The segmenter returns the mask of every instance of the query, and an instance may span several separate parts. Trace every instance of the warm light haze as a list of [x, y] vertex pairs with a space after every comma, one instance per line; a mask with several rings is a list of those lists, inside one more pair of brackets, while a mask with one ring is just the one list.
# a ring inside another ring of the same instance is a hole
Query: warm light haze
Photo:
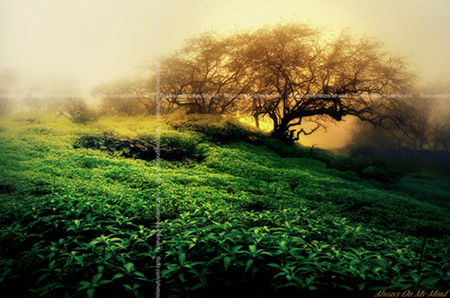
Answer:
[[[432, 1], [403, 0], [397, 1], [334, 1], [330, 0], [308, 1], [283, 0], [279, 1], [206, 1], [194, 0], [190, 1], [174, 0], [162, 1], [146, 0], [126, 1], [122, 0], [72, 1], [49, 0], [45, 1], [17, 0], [1, 0], [0, 5], [0, 69], [14, 70], [21, 78], [19, 86], [44, 85], [63, 85], [79, 92], [89, 92], [96, 84], [138, 72], [140, 66], [156, 59], [158, 43], [162, 55], [169, 54], [181, 47], [186, 38], [208, 30], [229, 31], [235, 28], [258, 28], [266, 24], [273, 24], [285, 20], [295, 20], [326, 28], [332, 34], [338, 35], [343, 28], [349, 28], [358, 35], [365, 34], [383, 41], [391, 52], [406, 57], [412, 68], [421, 78], [417, 85], [427, 86], [431, 92], [440, 92], [450, 79], [450, 40], [448, 36], [450, 21], [447, 14], [450, 10], [450, 2], [442, 0]], [[343, 136], [326, 147], [340, 147], [347, 141], [349, 136]], [[305, 137], [310, 145], [319, 142], [317, 135]], [[335, 131], [335, 125], [330, 125], [330, 131]], [[50, 87], [46, 90], [56, 90]]]

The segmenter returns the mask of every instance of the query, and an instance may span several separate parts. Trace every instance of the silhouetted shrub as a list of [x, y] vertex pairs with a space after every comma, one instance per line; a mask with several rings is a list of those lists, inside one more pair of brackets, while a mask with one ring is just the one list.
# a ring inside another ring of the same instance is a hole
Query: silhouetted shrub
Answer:
[[370, 179], [374, 179], [381, 182], [387, 183], [391, 183], [395, 182], [403, 176], [398, 172], [396, 172], [386, 166], [376, 166], [372, 165], [364, 169], [361, 173], [363, 178]]
[[84, 100], [80, 99], [67, 99], [63, 107], [59, 110], [59, 114], [67, 118], [74, 123], [78, 125], [84, 125], [89, 123], [96, 122], [100, 118], [100, 114], [94, 111], [89, 108]]

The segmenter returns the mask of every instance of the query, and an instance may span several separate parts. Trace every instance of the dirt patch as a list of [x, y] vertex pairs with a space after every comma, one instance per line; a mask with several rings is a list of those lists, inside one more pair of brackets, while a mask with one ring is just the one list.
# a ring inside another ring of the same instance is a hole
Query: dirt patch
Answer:
[[129, 158], [136, 158], [148, 161], [155, 160], [159, 154], [159, 158], [170, 161], [180, 161], [188, 159], [200, 162], [203, 160], [202, 156], [195, 154], [183, 149], [175, 148], [165, 145], [160, 145], [159, 152], [157, 144], [152, 142], [136, 139], [112, 138], [113, 137], [105, 138], [87, 136], [83, 136], [74, 144], [74, 148], [81, 148], [79, 147], [95, 149], [108, 152], [112, 154], [120, 153], [118, 155]]

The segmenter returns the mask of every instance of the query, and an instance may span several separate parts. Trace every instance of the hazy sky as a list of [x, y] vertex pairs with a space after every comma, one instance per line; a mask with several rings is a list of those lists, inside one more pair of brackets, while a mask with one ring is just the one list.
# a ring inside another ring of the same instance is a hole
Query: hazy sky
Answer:
[[[450, 29], [450, 1], [444, 0], [425, 1], [421, 0], [374, 1], [370, 0], [317, 0], [313, 1], [287, 0], [272, 1], [248, 0], [209, 1], [205, 0], [160, 0], [160, 8], [155, 0], [15, 0], [0, 0], [0, 68], [9, 68], [30, 72], [39, 76], [46, 74], [75, 76], [82, 87], [89, 87], [96, 82], [126, 75], [145, 60], [153, 58], [156, 53], [157, 31], [159, 29], [162, 53], [168, 53], [181, 46], [183, 40], [193, 34], [211, 29], [226, 31], [236, 26], [245, 28], [250, 27], [258, 28], [266, 23], [270, 24], [285, 20], [297, 19], [305, 22], [309, 20], [313, 25], [324, 26], [337, 34], [345, 27], [349, 27], [357, 33], [362, 33], [379, 38], [394, 52], [407, 56], [418, 68], [426, 80], [450, 79], [450, 40], [448, 36]], [[157, 13], [160, 18], [160, 27], [157, 26]]]
[[[344, 27], [349, 27], [356, 33], [375, 37], [383, 41], [392, 52], [408, 57], [426, 82], [450, 83], [450, 17], [450, 0], [398, 0], [394, 1], [380, 0], [316, 0], [312, 1], [292, 0], [267, 1], [261, 0], [230, 0], [224, 1], [212, 0], [135, 0], [131, 1], [119, 0], [0, 0], [0, 69], [7, 68], [30, 74], [37, 78], [46, 77], [67, 78], [78, 82], [84, 92], [100, 81], [123, 77], [145, 61], [156, 57], [157, 31], [160, 37], [161, 50], [164, 55], [180, 47], [184, 39], [194, 34], [211, 29], [227, 31], [237, 26], [243, 28], [256, 27], [294, 19], [325, 27], [337, 35]], [[157, 15], [161, 26], [157, 26]]]

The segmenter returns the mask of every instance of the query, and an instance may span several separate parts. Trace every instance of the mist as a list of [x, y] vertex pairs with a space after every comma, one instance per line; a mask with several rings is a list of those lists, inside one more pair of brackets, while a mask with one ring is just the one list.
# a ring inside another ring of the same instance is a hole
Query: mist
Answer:
[[[283, 20], [295, 20], [326, 28], [331, 35], [337, 35], [345, 28], [349, 28], [357, 34], [364, 34], [381, 40], [393, 53], [406, 57], [413, 72], [418, 75], [417, 87], [432, 93], [446, 92], [450, 75], [450, 41], [447, 37], [450, 21], [446, 15], [450, 7], [447, 1], [435, 1], [431, 4], [423, 1], [360, 1], [356, 2], [347, 0], [338, 3], [328, 0], [322, 0], [313, 2], [285, 0], [274, 3], [270, 1], [229, 1], [225, 3], [214, 3], [197, 0], [188, 2], [177, 0], [160, 2], [147, 0], [128, 3], [120, 0], [63, 2], [55, 0], [40, 2], [25, 0], [7, 0], [0, 3], [0, 70], [10, 70], [20, 77], [19, 83], [14, 86], [15, 91], [41, 90], [46, 93], [59, 91], [88, 93], [98, 84], [123, 78], [135, 73], [144, 64], [155, 61], [159, 50], [162, 55], [169, 54], [180, 48], [186, 38], [208, 30], [227, 32], [236, 29], [258, 28], [266, 24], [273, 24]], [[349, 118], [342, 122], [328, 126], [327, 131], [321, 130], [312, 135], [302, 137], [305, 145], [317, 144], [325, 148], [335, 148], [343, 146], [350, 139], [355, 121]]]

